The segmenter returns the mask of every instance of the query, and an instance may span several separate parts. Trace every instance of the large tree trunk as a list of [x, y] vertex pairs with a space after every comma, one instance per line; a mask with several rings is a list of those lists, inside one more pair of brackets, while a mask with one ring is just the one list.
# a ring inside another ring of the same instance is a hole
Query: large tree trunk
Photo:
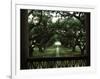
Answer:
[[81, 55], [84, 55], [85, 48], [80, 48], [81, 52]]
[[76, 48], [75, 44], [72, 48], [72, 52], [75, 52], [76, 51], [75, 46]]
[[90, 63], [90, 13], [85, 13], [85, 22], [86, 34], [86, 52], [88, 56], [87, 60], [87, 64], [89, 67]]
[[39, 52], [43, 52], [42, 46], [38, 46], [39, 50]]
[[23, 69], [27, 69], [28, 68], [27, 65], [27, 58], [29, 54], [29, 39], [28, 34], [29, 36], [28, 29], [28, 11], [24, 9], [21, 9], [20, 12], [20, 28], [21, 36], [20, 34], [21, 47], [20, 45], [21, 49], [20, 47], [21, 52], [20, 50], [21, 56], [20, 55], [21, 60], [21, 64], [20, 62], [21, 65], [20, 68]]

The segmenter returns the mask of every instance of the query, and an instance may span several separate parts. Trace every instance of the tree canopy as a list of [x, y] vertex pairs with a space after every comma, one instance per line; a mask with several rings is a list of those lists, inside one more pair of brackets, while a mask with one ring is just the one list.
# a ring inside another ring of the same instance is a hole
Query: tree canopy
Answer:
[[75, 51], [76, 46], [78, 46], [79, 47], [82, 54], [84, 54], [86, 49], [86, 27], [85, 23], [86, 15], [88, 13], [84, 12], [64, 11], [59, 11], [43, 10], [28, 10], [28, 18], [29, 32], [30, 48], [31, 51], [33, 51], [34, 46], [37, 46], [38, 47], [40, 52], [42, 52], [48, 47], [54, 44], [55, 41], [59, 40], [62, 44], [62, 46], [66, 47], [67, 48], [71, 48], [73, 52], [74, 51]]

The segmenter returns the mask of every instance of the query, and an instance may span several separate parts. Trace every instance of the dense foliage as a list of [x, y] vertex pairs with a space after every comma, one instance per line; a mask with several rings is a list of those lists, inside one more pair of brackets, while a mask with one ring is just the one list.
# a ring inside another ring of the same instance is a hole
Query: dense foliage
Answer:
[[29, 32], [29, 41], [30, 39], [29, 51], [30, 53], [35, 50], [33, 49], [38, 46], [39, 52], [44, 52], [46, 48], [47, 48], [53, 45], [55, 41], [59, 40], [61, 42], [62, 46], [67, 48], [71, 48], [73, 52], [77, 49], [76, 48], [77, 46], [80, 50], [82, 55], [86, 54], [86, 33], [85, 18], [85, 14], [87, 13], [83, 12], [74, 12], [58, 11], [41, 10], [28, 10], [28, 16]]

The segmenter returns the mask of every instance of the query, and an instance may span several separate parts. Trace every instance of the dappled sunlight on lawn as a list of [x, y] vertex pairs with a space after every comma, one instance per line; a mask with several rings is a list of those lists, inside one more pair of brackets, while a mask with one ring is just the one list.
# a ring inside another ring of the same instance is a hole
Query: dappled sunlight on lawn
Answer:
[[[33, 57], [55, 57], [56, 55], [56, 47], [52, 46], [50, 47], [49, 47], [43, 52], [38, 52], [40, 51], [36, 48], [33, 53]], [[72, 56], [80, 55], [81, 54], [80, 50], [76, 48], [76, 51], [74, 53], [71, 48], [66, 48], [61, 46], [60, 48], [59, 46], [59, 56], [63, 57]]]

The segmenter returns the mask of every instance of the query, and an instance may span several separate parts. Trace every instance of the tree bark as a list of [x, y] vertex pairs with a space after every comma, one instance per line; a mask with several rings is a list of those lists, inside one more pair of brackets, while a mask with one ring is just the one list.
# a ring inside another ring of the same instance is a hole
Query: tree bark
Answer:
[[77, 46], [75, 44], [72, 49], [72, 52], [75, 52], [76, 51], [75, 47]]
[[87, 61], [87, 65], [90, 66], [90, 13], [85, 13], [85, 22], [86, 34], [86, 51], [88, 56]]
[[27, 65], [27, 58], [29, 54], [29, 39], [28, 34], [29, 36], [28, 29], [29, 31], [28, 26], [28, 11], [24, 9], [21, 9], [20, 12], [20, 33], [21, 31], [20, 40], [21, 44], [20, 48], [21, 46], [20, 50], [21, 56], [20, 55], [21, 61], [20, 65], [21, 64], [20, 68], [23, 69], [27, 69], [28, 68]]

